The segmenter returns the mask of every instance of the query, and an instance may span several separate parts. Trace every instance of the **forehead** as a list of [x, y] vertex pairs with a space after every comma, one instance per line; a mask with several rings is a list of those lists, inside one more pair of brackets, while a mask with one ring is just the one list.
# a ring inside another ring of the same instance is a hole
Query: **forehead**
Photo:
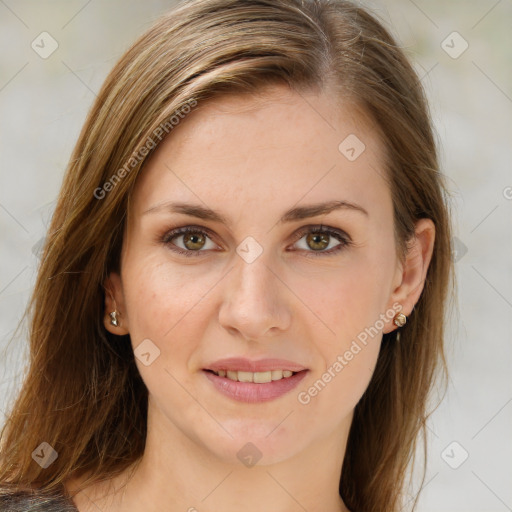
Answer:
[[229, 204], [244, 210], [264, 204], [284, 204], [290, 206], [302, 200], [309, 202], [328, 199], [343, 199], [366, 203], [368, 207], [386, 192], [387, 186], [384, 179], [384, 152], [380, 140], [368, 121], [349, 105], [338, 104], [326, 93], [297, 92], [283, 86], [275, 86], [258, 95], [224, 95], [201, 103], [174, 128], [146, 164], [135, 189], [133, 205], [138, 212], [159, 203], [175, 199], [202, 202], [213, 208]]

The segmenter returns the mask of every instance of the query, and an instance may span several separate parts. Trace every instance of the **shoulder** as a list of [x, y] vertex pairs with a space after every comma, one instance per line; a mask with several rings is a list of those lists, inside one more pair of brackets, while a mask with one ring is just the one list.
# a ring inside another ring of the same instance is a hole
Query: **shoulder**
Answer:
[[0, 488], [0, 512], [79, 512], [74, 505], [67, 497], [62, 494], [56, 494], [50, 495], [35, 491], [31, 491], [3, 492]]

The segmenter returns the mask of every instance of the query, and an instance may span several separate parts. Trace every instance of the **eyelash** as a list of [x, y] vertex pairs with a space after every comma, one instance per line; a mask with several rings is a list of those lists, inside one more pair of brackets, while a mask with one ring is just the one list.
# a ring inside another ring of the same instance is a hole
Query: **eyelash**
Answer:
[[[321, 225], [308, 226], [300, 230], [294, 237], [293, 243], [299, 241], [305, 234], [312, 233], [323, 233], [335, 238], [342, 243], [326, 251], [305, 251], [309, 254], [305, 257], [316, 257], [333, 255], [339, 252], [345, 248], [353, 245], [352, 239], [342, 231]], [[188, 250], [184, 250], [171, 243], [171, 240], [180, 235], [191, 233], [197, 233], [208, 236], [211, 240], [211, 231], [205, 228], [192, 226], [184, 226], [186, 227], [177, 228], [165, 233], [161, 239], [162, 243], [168, 246], [172, 245], [171, 250], [187, 257], [196, 257], [207, 251], [201, 250], [194, 251]]]

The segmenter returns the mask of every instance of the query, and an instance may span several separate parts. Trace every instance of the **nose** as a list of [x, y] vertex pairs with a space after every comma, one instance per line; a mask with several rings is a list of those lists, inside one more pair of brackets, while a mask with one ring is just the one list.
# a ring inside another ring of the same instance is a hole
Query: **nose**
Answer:
[[265, 337], [274, 336], [286, 330], [289, 326], [291, 321], [290, 300], [290, 292], [277, 271], [270, 268], [268, 259], [262, 255], [257, 259], [249, 264], [241, 258], [235, 263], [235, 267], [228, 273], [223, 291], [224, 298], [219, 313], [219, 321], [222, 326], [233, 334], [249, 340], [260, 340]]

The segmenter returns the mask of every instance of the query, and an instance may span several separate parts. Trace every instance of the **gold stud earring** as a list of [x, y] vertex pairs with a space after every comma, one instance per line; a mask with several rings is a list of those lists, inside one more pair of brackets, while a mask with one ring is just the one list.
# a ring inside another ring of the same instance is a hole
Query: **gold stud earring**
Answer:
[[116, 327], [119, 326], [119, 321], [117, 317], [117, 312], [116, 310], [114, 311], [109, 313], [110, 317], [110, 321], [111, 325], [116, 326]]
[[407, 318], [403, 313], [397, 313], [394, 318], [393, 321], [396, 326], [400, 328], [401, 327], [406, 324]]

